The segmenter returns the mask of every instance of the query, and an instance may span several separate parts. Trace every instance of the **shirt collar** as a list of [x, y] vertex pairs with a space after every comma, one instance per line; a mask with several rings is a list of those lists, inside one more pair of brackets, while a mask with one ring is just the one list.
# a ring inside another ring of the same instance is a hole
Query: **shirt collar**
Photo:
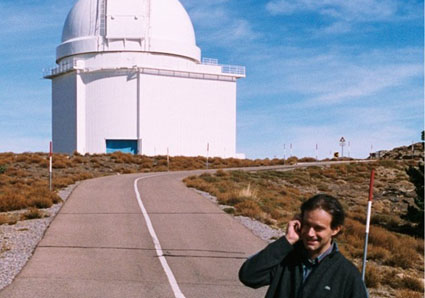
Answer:
[[310, 259], [306, 250], [304, 248], [304, 257], [306, 265], [314, 266], [315, 265], [319, 264], [324, 258], [330, 254], [335, 251], [338, 251], [338, 247], [335, 241], [332, 241], [331, 246], [324, 252], [320, 255], [314, 259]]

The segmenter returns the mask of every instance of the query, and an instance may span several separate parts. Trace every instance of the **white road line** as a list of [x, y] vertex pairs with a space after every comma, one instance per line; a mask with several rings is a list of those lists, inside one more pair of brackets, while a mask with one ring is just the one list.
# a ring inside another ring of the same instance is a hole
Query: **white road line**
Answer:
[[158, 256], [161, 264], [166, 274], [172, 289], [176, 298], [185, 298], [179, 287], [172, 271], [168, 264], [166, 259], [163, 254], [163, 251], [160, 244], [159, 240], [153, 227], [152, 223], [148, 214], [141, 199], [137, 186], [138, 181], [145, 179], [165, 175], [160, 173], [159, 175], [155, 175], [144, 177], [139, 178], [134, 181], [134, 189], [136, 194], [137, 200], [143, 215], [154, 244], [157, 256]]

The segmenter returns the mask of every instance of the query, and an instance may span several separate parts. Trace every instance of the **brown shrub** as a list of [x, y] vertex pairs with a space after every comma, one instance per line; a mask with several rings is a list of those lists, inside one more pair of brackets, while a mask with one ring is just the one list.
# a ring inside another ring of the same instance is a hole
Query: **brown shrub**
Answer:
[[26, 162], [28, 160], [28, 156], [25, 154], [19, 154], [21, 155], [17, 155], [15, 161], [18, 162]]
[[50, 191], [47, 187], [43, 186], [36, 186], [32, 187], [28, 194], [31, 203], [30, 204], [31, 206], [35, 206], [39, 208], [47, 208], [54, 204], [61, 202], [63, 200], [54, 192]]
[[365, 282], [367, 287], [370, 288], [376, 288], [379, 286], [380, 280], [380, 274], [378, 270], [374, 265], [370, 264], [366, 267], [365, 278]]
[[406, 247], [400, 247], [398, 248], [394, 248], [392, 249], [392, 253], [389, 258], [384, 261], [384, 264], [392, 266], [399, 267], [404, 269], [408, 269], [414, 267], [419, 260], [419, 257], [417, 253], [414, 249]]
[[28, 163], [37, 164], [38, 164], [44, 161], [45, 159], [40, 156], [35, 154], [31, 154], [27, 160]]
[[420, 255], [424, 255], [424, 241], [423, 239], [419, 239], [412, 237], [408, 236], [404, 236], [406, 237], [403, 237], [402, 242], [404, 247], [409, 247], [415, 249]]
[[375, 245], [371, 245], [369, 246], [368, 247], [368, 253], [367, 255], [369, 260], [380, 260], [382, 261], [388, 259], [389, 255], [390, 257], [390, 252], [386, 249], [381, 247], [373, 246]]
[[322, 170], [323, 177], [324, 176], [328, 178], [335, 179], [339, 178], [338, 177], [338, 174], [336, 170], [333, 168], [326, 168]]
[[30, 207], [25, 213], [21, 215], [21, 220], [26, 220], [42, 218], [45, 216], [43, 212], [42, 212], [38, 209], [34, 207]]
[[408, 289], [414, 291], [423, 293], [424, 291], [424, 285], [423, 281], [413, 277], [408, 276], [404, 276], [401, 280], [401, 286], [406, 289]]
[[418, 293], [410, 290], [402, 289], [396, 291], [396, 297], [399, 298], [423, 298], [423, 294], [422, 293]]
[[25, 196], [24, 197], [21, 193], [14, 191], [7, 191], [1, 194], [0, 195], [0, 212], [3, 212], [15, 210], [19, 210], [24, 208], [27, 207], [27, 204]]
[[317, 160], [315, 158], [311, 157], [304, 157], [300, 159], [299, 158], [298, 162], [306, 162], [304, 163], [312, 162], [316, 162]]
[[55, 189], [58, 188], [62, 188], [72, 184], [75, 182], [74, 179], [73, 179], [69, 177], [53, 177], [53, 186]]
[[220, 169], [221, 170], [216, 170], [218, 171], [214, 174], [218, 177], [226, 177], [230, 175], [225, 171]]
[[68, 164], [64, 161], [60, 160], [57, 160], [53, 159], [53, 161], [52, 168], [56, 169], [60, 169], [67, 168]]
[[376, 224], [382, 226], [384, 226], [390, 228], [394, 228], [398, 227], [401, 223], [401, 221], [400, 217], [394, 215], [388, 214], [376, 214], [372, 216], [371, 221], [372, 224]]
[[294, 156], [292, 156], [288, 158], [285, 162], [285, 164], [294, 165], [292, 164], [297, 164], [298, 160], [298, 158]]
[[391, 251], [398, 247], [398, 241], [399, 239], [393, 234], [387, 230], [384, 229], [380, 227], [374, 226], [370, 226], [369, 242], [372, 244], [383, 247]]
[[235, 205], [235, 208], [238, 214], [259, 220], [262, 216], [262, 211], [258, 204], [256, 202], [249, 200], [241, 202]]
[[11, 225], [16, 224], [18, 220], [18, 219], [16, 215], [4, 214], [0, 214], [0, 225], [6, 224]]

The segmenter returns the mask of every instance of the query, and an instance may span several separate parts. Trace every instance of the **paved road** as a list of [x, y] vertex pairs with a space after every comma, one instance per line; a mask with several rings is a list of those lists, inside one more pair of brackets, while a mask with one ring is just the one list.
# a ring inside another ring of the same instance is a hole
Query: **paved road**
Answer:
[[[237, 274], [240, 266], [246, 257], [263, 247], [265, 243], [221, 210], [214, 204], [184, 186], [181, 179], [189, 173], [173, 173], [142, 175], [126, 175], [100, 178], [82, 182], [74, 191], [50, 226], [31, 259], [12, 284], [0, 292], [0, 298], [43, 297], [47, 298], [76, 297], [177, 297], [175, 287], [186, 297], [215, 297], [219, 298], [232, 297], [264, 297], [265, 290], [254, 290], [244, 287], [238, 280]], [[135, 178], [143, 177], [137, 184], [137, 189], [160, 244], [167, 264], [175, 278], [174, 291], [155, 247], [145, 218], [138, 203], [134, 186]]]

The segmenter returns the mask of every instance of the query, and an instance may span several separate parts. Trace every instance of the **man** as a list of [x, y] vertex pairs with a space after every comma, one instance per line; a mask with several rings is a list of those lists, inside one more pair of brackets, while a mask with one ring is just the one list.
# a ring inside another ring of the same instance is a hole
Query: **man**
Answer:
[[301, 207], [301, 216], [294, 219], [288, 223], [287, 232], [285, 236], [270, 244], [264, 249], [247, 260], [242, 266], [239, 272], [239, 278], [246, 286], [257, 288], [268, 285], [269, 287], [265, 298], [272, 298], [276, 297], [285, 298], [362, 298], [369, 297], [357, 268], [340, 253], [336, 243], [333, 239], [341, 230], [345, 216], [343, 208], [336, 198], [323, 194], [319, 194], [304, 202]]

